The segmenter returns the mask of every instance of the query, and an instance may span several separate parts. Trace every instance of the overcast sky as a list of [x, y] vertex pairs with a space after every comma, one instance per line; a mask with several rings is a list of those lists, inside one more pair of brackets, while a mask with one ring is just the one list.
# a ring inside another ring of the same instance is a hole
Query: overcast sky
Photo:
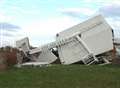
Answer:
[[[47, 43], [54, 40], [55, 38], [55, 34], [59, 32], [77, 24], [84, 21], [89, 18], [95, 16], [93, 15], [101, 14], [104, 16], [107, 21], [115, 31], [115, 37], [119, 37], [120, 35], [120, 0], [0, 0], [0, 46], [3, 45], [13, 45], [16, 39], [17, 40], [27, 36], [31, 39], [30, 40], [31, 45], [36, 46]], [[1, 42], [2, 40], [2, 44]]]

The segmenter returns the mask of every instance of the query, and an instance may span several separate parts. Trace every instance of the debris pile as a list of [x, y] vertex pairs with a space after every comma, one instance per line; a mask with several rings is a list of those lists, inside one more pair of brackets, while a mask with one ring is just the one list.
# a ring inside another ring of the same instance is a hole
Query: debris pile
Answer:
[[19, 50], [22, 50], [22, 52], [17, 52], [19, 53], [23, 53], [22, 58], [23, 58], [22, 63], [27, 62], [34, 62], [47, 63], [49, 64], [54, 63], [57, 61], [61, 61], [58, 63], [64, 64], [68, 64], [81, 63], [88, 65], [95, 63], [109, 63], [110, 59], [109, 61], [110, 58], [108, 58], [111, 54], [112, 53], [108, 54], [106, 53], [112, 52], [114, 48], [113, 41], [113, 32], [112, 28], [108, 25], [104, 18], [100, 15], [98, 15], [86, 21], [68, 29], [56, 34], [56, 41], [49, 43], [40, 47], [39, 47], [32, 49], [30, 47], [29, 40], [27, 37], [23, 39], [16, 41], [16, 45]]

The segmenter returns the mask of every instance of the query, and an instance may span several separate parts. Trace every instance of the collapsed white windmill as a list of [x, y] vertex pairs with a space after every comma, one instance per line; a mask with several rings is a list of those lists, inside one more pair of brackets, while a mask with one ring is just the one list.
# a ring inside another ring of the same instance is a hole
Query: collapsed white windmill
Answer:
[[29, 42], [27, 38], [24, 39], [16, 42], [17, 47], [23, 49], [24, 52], [29, 51], [30, 57], [38, 62], [46, 62], [51, 63], [55, 61], [58, 57], [54, 54], [52, 50], [57, 49], [60, 61], [63, 64], [70, 64], [75, 63], [81, 61], [85, 64], [89, 64], [88, 65], [98, 60], [97, 59], [95, 56], [109, 51], [113, 49], [113, 38], [112, 29], [107, 23], [101, 15], [97, 15], [99, 16], [93, 17], [93, 18], [86, 21], [68, 29], [61, 32], [56, 35], [56, 41], [45, 45], [31, 50], [32, 49], [26, 47], [29, 47]]

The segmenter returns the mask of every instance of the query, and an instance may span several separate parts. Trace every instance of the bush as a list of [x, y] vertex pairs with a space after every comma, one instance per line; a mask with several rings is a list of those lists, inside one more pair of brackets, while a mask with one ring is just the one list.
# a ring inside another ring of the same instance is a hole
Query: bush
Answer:
[[7, 63], [7, 59], [5, 55], [2, 53], [0, 53], [0, 70], [6, 70], [8, 65]]

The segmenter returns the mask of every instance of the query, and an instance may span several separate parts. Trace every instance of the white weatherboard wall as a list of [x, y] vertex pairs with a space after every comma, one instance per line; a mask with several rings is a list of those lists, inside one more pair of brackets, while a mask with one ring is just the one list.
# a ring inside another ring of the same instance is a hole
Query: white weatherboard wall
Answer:
[[113, 49], [113, 42], [112, 29], [107, 23], [101, 15], [97, 15], [99, 16], [96, 16], [86, 21], [75, 26], [63, 31], [57, 34], [59, 35], [56, 38], [56, 40], [60, 41], [59, 40], [71, 37], [77, 34], [80, 34], [81, 35], [81, 39], [85, 42], [88, 47], [93, 53], [95, 55], [101, 54], [105, 52], [109, 51]]
[[65, 44], [60, 46], [59, 48], [58, 46], [58, 49], [60, 60], [62, 63], [63, 64], [71, 64], [82, 60], [83, 58], [84, 57], [89, 54], [88, 50], [86, 50], [86, 48], [82, 45], [83, 44], [76, 39], [72, 39], [74, 40], [68, 42], [68, 43]]

